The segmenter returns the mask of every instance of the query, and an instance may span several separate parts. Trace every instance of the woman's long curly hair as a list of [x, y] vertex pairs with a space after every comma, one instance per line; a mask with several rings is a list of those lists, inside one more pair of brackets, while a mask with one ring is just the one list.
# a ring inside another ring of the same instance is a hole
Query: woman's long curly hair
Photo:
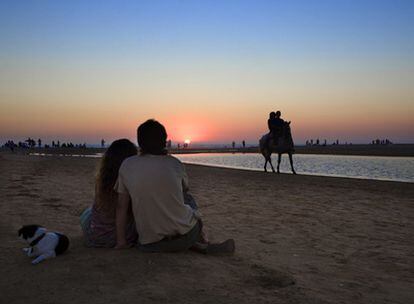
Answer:
[[110, 213], [115, 211], [117, 198], [117, 194], [114, 189], [113, 189], [118, 177], [118, 172], [123, 160], [131, 156], [136, 155], [138, 151], [136, 146], [132, 142], [127, 139], [120, 139], [115, 141], [108, 147], [101, 160], [99, 169], [96, 177], [95, 196], [95, 200], [97, 208]]

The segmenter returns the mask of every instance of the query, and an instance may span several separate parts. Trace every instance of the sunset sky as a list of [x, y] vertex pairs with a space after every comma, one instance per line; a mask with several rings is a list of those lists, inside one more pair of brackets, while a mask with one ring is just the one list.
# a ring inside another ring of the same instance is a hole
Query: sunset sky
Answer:
[[136, 126], [148, 118], [154, 118], [165, 124], [171, 140], [183, 142], [186, 138], [196, 142], [223, 143], [245, 140], [249, 143], [256, 143], [259, 137], [267, 131], [267, 120], [269, 111], [280, 110], [284, 119], [291, 121], [295, 142], [301, 143], [310, 138], [366, 143], [375, 138], [387, 138], [395, 142], [414, 142], [414, 1], [381, 0], [272, 1], [170, 1], [33, 1], [0, 1], [0, 144], [9, 139], [21, 140], [30, 136], [36, 139], [97, 143], [104, 137], [108, 142], [124, 136], [135, 141]]

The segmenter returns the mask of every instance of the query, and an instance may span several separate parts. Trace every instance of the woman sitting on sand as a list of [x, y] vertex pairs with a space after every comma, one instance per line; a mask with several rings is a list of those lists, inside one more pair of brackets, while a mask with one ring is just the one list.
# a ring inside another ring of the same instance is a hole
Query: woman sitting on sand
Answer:
[[[137, 148], [133, 143], [126, 139], [120, 139], [113, 142], [106, 151], [101, 159], [100, 166], [96, 179], [95, 190], [95, 200], [93, 205], [85, 210], [81, 216], [81, 225], [84, 235], [86, 246], [91, 247], [100, 247], [111, 248], [116, 246], [116, 228], [115, 224], [117, 199], [118, 195], [113, 189], [118, 177], [118, 171], [124, 159], [137, 154]], [[131, 208], [129, 207], [126, 231], [126, 239], [129, 245], [137, 244], [137, 234], [134, 219]]]

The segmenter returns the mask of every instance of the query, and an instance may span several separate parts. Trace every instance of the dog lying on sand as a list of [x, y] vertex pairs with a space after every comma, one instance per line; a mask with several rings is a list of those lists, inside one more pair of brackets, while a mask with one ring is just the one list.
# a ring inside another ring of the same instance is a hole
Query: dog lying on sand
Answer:
[[41, 226], [37, 225], [24, 225], [18, 232], [18, 236], [28, 242], [29, 247], [23, 248], [23, 251], [26, 252], [27, 256], [36, 258], [32, 262], [32, 264], [37, 264], [47, 259], [53, 258], [63, 253], [68, 249], [69, 245], [69, 241], [68, 237], [60, 233], [48, 231], [47, 229]]

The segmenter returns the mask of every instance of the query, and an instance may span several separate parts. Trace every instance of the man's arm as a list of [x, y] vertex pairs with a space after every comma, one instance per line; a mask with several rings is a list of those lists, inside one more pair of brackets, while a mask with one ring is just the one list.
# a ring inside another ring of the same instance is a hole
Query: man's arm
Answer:
[[117, 243], [115, 248], [120, 249], [124, 248], [128, 248], [128, 245], [126, 239], [126, 232], [127, 216], [128, 210], [130, 203], [130, 197], [128, 193], [118, 193], [118, 200], [116, 208], [116, 237]]
[[183, 168], [183, 174], [182, 183], [183, 191], [185, 192], [189, 191], [188, 176], [185, 170], [184, 164], [183, 166], [182, 164]]

